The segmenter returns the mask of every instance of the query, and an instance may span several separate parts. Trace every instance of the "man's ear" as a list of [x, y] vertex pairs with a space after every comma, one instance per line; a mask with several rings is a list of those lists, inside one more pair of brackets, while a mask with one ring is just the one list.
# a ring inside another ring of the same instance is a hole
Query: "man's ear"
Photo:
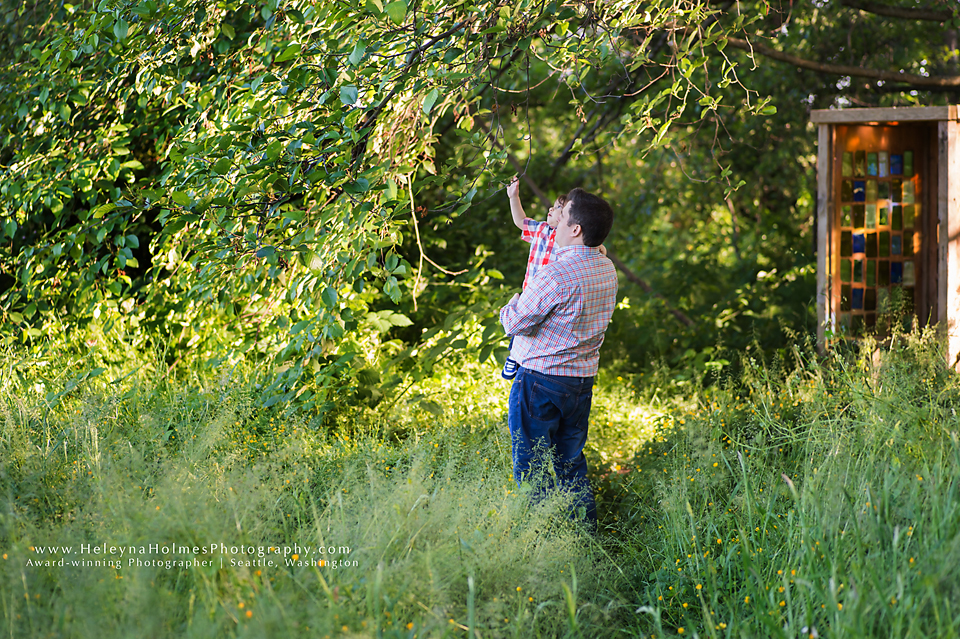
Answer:
[[574, 224], [570, 229], [570, 237], [578, 237], [582, 236], [582, 228], [580, 224]]

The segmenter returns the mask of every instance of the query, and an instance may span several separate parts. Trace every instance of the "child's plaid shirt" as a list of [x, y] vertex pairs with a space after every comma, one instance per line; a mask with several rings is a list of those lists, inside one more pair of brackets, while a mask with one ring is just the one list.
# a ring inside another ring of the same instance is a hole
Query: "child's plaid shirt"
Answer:
[[539, 268], [554, 261], [554, 245], [556, 234], [556, 229], [551, 227], [545, 222], [539, 222], [526, 217], [523, 221], [523, 226], [521, 239], [531, 244], [523, 286], [524, 290]]

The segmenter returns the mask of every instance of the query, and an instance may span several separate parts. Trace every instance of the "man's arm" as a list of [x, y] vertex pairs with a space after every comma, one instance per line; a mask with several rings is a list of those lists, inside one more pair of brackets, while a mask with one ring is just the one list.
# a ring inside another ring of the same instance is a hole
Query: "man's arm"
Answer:
[[516, 175], [506, 189], [510, 204], [512, 218], [515, 225], [522, 231], [524, 227], [522, 222], [526, 217], [519, 196], [519, 181]]
[[558, 283], [546, 273], [539, 271], [522, 293], [513, 297], [500, 311], [500, 320], [507, 335], [532, 335], [543, 321], [562, 300], [562, 292]]

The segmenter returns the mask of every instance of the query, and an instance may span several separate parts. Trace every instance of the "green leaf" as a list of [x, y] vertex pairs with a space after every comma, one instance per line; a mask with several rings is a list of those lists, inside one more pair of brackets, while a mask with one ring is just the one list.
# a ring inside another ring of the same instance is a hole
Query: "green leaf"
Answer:
[[397, 279], [392, 275], [387, 278], [383, 290], [394, 303], [399, 303], [401, 297], [401, 293]]
[[777, 107], [774, 105], [769, 105], [762, 108], [759, 113], [765, 116], [773, 115], [777, 113]]
[[[280, 140], [275, 140], [267, 147], [266, 156], [267, 160], [272, 162], [278, 158], [283, 149], [283, 145]], [[275, 181], [268, 178], [267, 182], [272, 182]]]
[[299, 10], [292, 8], [288, 8], [284, 10], [286, 15], [295, 22], [300, 25], [305, 25], [305, 19], [303, 15]]
[[256, 251], [256, 258], [263, 258], [268, 257], [276, 253], [276, 248], [273, 246], [265, 246]]
[[444, 412], [443, 406], [432, 400], [422, 400], [420, 403], [421, 408], [432, 414], [436, 416], [442, 416]]
[[397, 0], [386, 5], [385, 9], [389, 17], [396, 25], [400, 25], [404, 20], [407, 10], [407, 4], [402, 0]]
[[300, 256], [301, 262], [304, 266], [312, 271], [317, 271], [323, 268], [323, 261], [317, 253], [310, 249], [302, 249], [300, 252]]
[[232, 40], [235, 38], [235, 30], [233, 26], [227, 23], [223, 23], [220, 25], [221, 33], [229, 39]]
[[340, 101], [346, 106], [351, 106], [357, 103], [358, 97], [358, 91], [357, 87], [351, 85], [340, 88]]
[[126, 39], [129, 30], [129, 26], [127, 22], [121, 18], [117, 20], [113, 27], [113, 32], [116, 37], [118, 41], [122, 41]]
[[106, 214], [116, 209], [118, 207], [112, 203], [106, 203], [94, 208], [91, 212], [91, 216], [95, 219], [100, 219]]
[[232, 166], [232, 162], [230, 158], [224, 157], [218, 160], [215, 164], [213, 168], [214, 172], [219, 175], [223, 175], [229, 172]]
[[368, 191], [370, 187], [368, 179], [362, 178], [358, 178], [357, 180], [345, 186], [344, 191], [348, 193], [355, 194]]
[[323, 302], [327, 307], [332, 309], [336, 307], [338, 299], [338, 295], [336, 290], [332, 287], [328, 286], [324, 288], [321, 294], [321, 298]]
[[453, 47], [445, 52], [443, 57], [443, 61], [448, 64], [454, 61], [458, 58], [463, 54], [463, 50], [457, 47]]
[[348, 62], [354, 67], [358, 67], [366, 52], [366, 46], [364, 42], [360, 40], [356, 45], [348, 58]]
[[370, 313], [367, 318], [369, 322], [378, 332], [383, 333], [387, 332], [392, 328], [392, 324], [381, 317], [380, 313]]
[[436, 102], [439, 96], [439, 91], [435, 88], [427, 94], [424, 100], [422, 107], [424, 114], [429, 114]]
[[410, 326], [414, 323], [410, 319], [403, 314], [391, 311], [384, 311], [389, 314], [387, 318], [392, 325], [400, 327]]
[[300, 53], [302, 46], [299, 42], [293, 42], [278, 56], [274, 60], [275, 63], [279, 63], [287, 61], [294, 58]]
[[290, 334], [294, 335], [298, 334], [312, 322], [309, 320], [301, 320], [292, 326], [290, 330]]
[[398, 186], [396, 182], [392, 179], [386, 181], [386, 196], [388, 200], [396, 200], [398, 196]]
[[479, 354], [478, 358], [480, 363], [484, 363], [489, 358], [492, 353], [495, 344], [489, 344], [482, 348]]

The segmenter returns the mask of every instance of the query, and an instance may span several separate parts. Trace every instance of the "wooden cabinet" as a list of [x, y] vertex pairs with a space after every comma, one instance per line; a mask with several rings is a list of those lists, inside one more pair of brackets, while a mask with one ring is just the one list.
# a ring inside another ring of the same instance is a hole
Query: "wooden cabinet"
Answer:
[[834, 338], [856, 337], [866, 331], [887, 334], [892, 320], [920, 326], [937, 325], [946, 335], [950, 364], [956, 364], [960, 355], [960, 215], [957, 196], [960, 188], [957, 106], [935, 107], [856, 109], [813, 111], [811, 119], [818, 127], [818, 341], [821, 348]]

